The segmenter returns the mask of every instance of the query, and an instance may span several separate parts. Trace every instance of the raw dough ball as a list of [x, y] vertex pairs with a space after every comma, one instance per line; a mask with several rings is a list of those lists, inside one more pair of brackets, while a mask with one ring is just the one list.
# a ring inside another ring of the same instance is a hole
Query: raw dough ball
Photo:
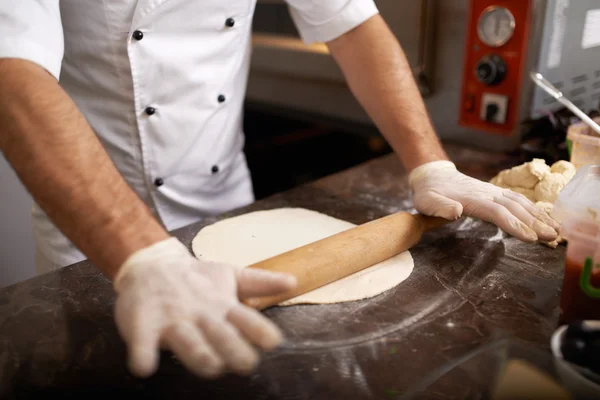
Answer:
[[535, 159], [530, 162], [512, 168], [501, 172], [497, 177], [499, 182], [509, 188], [518, 187], [528, 189], [533, 189], [538, 182], [548, 173], [550, 172], [550, 167], [546, 165], [544, 159]]
[[[562, 160], [555, 163], [550, 167], [546, 165], [544, 160], [540, 159], [534, 159], [533, 161], [501, 172], [489, 182], [500, 187], [507, 188], [524, 195], [535, 204], [535, 206], [550, 215], [556, 201], [560, 192], [574, 176], [576, 172], [574, 165], [567, 161]], [[550, 247], [555, 248], [565, 240], [560, 235], [554, 242], [541, 242]]]
[[502, 171], [489, 182], [500, 187], [507, 188], [524, 195], [532, 202], [544, 202], [553, 204], [556, 200], [560, 192], [574, 176], [576, 172], [574, 165], [567, 161], [561, 160], [555, 163], [550, 168], [543, 159], [535, 159], [530, 162]]
[[546, 165], [545, 160], [541, 159], [533, 159], [529, 164], [529, 172], [540, 180], [544, 178], [550, 171], [550, 166]]
[[[282, 208], [254, 212], [223, 220], [202, 229], [192, 241], [193, 252], [199, 259], [230, 264], [241, 269], [255, 263], [354, 227], [354, 224], [313, 211], [300, 208]], [[407, 251], [399, 255], [342, 279], [282, 303], [280, 305], [332, 303], [352, 301], [376, 296], [394, 287], [407, 279], [413, 270], [414, 264], [411, 254]]]
[[549, 170], [553, 173], [559, 173], [563, 175], [570, 181], [576, 174], [577, 170], [573, 164], [567, 161], [561, 160], [553, 164]]
[[534, 194], [535, 192], [535, 198], [537, 201], [554, 203], [558, 197], [561, 190], [565, 187], [569, 180], [567, 177], [559, 173], [550, 173], [543, 178], [535, 187]]

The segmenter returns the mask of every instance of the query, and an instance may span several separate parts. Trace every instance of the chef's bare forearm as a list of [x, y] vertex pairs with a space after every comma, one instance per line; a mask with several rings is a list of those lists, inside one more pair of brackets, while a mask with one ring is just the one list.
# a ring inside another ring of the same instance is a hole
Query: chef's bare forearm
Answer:
[[87, 122], [74, 103], [58, 84], [55, 79], [42, 68], [28, 61], [11, 59], [0, 59], [0, 149], [35, 200], [60, 230], [111, 279], [125, 259], [133, 252], [167, 237], [167, 233], [136, 194], [129, 187], [113, 164]]
[[401, 46], [380, 15], [376, 15], [354, 29], [327, 44], [332, 55], [342, 70], [353, 93], [401, 159], [406, 168], [410, 170], [428, 161], [446, 160], [447, 156], [438, 139], [413, 76], [412, 72]]

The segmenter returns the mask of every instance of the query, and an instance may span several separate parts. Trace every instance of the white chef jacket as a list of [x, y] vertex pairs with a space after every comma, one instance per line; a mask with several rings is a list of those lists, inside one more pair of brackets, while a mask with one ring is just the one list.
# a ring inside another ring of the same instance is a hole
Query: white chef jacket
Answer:
[[[0, 0], [0, 58], [22, 58], [41, 65], [56, 78], [84, 115], [125, 180], [170, 231], [209, 216], [245, 205], [253, 201], [252, 185], [243, 152], [242, 113], [251, 51], [251, 21], [257, 0]], [[342, 35], [378, 12], [373, 0], [287, 0], [293, 19], [305, 43], [324, 42]], [[39, 207], [33, 206], [34, 231], [38, 249], [53, 265], [62, 266], [83, 260], [84, 256], [52, 223]]]

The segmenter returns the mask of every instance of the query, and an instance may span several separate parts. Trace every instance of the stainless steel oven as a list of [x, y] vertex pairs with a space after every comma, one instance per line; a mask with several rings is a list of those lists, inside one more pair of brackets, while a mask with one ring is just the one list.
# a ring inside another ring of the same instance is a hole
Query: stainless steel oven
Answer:
[[[258, 0], [253, 24], [253, 53], [251, 77], [247, 97], [252, 101], [275, 106], [368, 123], [369, 119], [350, 95], [341, 72], [331, 57], [325, 44], [305, 45], [300, 38], [289, 15], [287, 6], [283, 0]], [[433, 41], [435, 34], [435, 0], [413, 0], [409, 1], [387, 0], [379, 0], [375, 3], [395, 34], [403, 43], [403, 47], [423, 94], [426, 95], [433, 90], [431, 78], [434, 52]]]
[[[544, 114], [560, 106], [531, 84], [528, 78], [529, 71], [538, 70], [563, 89], [564, 93], [585, 109], [596, 107], [600, 97], [600, 0], [375, 0], [380, 12], [402, 45], [438, 132], [445, 139], [477, 144], [483, 147], [510, 148], [518, 143], [522, 121]], [[282, 0], [258, 0], [253, 27], [254, 50], [247, 99], [249, 104], [268, 107], [273, 110], [341, 121], [358, 130], [372, 126], [371, 121], [350, 93], [338, 68], [330, 56], [324, 44], [304, 45], [300, 39]], [[502, 62], [508, 66], [508, 72], [500, 79], [486, 81], [477, 75], [479, 66], [490, 60]], [[506, 36], [499, 41], [489, 40], [486, 35]], [[489, 109], [502, 111], [490, 117]]]

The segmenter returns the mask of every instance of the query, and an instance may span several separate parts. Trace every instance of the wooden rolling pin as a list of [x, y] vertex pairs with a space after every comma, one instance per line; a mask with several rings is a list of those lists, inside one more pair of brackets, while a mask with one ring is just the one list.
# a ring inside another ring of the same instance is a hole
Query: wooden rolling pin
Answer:
[[423, 233], [441, 226], [451, 221], [440, 218], [402, 212], [398, 212], [350, 229], [251, 265], [249, 268], [258, 268], [272, 271], [290, 273], [298, 279], [296, 289], [277, 296], [258, 297], [244, 300], [245, 305], [258, 309], [264, 309], [348, 276], [399, 254], [409, 249], [419, 242]]

